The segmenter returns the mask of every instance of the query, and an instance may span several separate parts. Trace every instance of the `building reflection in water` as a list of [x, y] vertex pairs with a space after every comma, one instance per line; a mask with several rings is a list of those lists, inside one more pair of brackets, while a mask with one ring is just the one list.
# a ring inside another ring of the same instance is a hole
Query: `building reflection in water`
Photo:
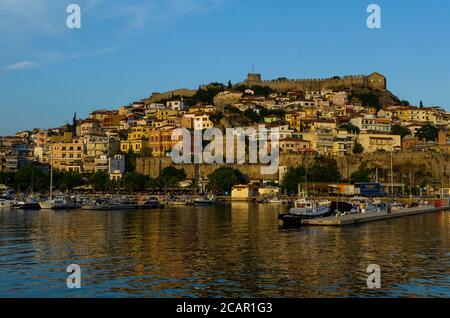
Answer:
[[[33, 287], [44, 295], [56, 296], [65, 294], [65, 266], [74, 263], [82, 266], [83, 286], [79, 296], [132, 296], [167, 297], [171, 296], [284, 297], [387, 296], [391, 295], [410, 296], [421, 290], [420, 296], [448, 295], [449, 275], [450, 218], [448, 213], [438, 213], [369, 224], [364, 226], [337, 228], [309, 227], [298, 229], [284, 229], [279, 227], [277, 215], [284, 207], [243, 203], [234, 203], [217, 207], [192, 207], [170, 208], [160, 211], [122, 211], [100, 212], [81, 211], [63, 212], [42, 211], [38, 212], [0, 212], [0, 273], [8, 273], [7, 283], [14, 285], [11, 290], [26, 293], [28, 279], [36, 282]], [[382, 289], [374, 292], [366, 288], [366, 269], [369, 264], [379, 264], [382, 269]]]

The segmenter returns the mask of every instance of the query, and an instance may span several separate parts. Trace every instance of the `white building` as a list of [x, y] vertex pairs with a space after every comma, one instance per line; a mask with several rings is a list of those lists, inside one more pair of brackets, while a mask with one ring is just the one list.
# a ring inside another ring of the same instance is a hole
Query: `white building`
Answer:
[[180, 111], [185, 109], [185, 105], [183, 101], [177, 100], [172, 100], [167, 102], [167, 108], [169, 108], [176, 111]]

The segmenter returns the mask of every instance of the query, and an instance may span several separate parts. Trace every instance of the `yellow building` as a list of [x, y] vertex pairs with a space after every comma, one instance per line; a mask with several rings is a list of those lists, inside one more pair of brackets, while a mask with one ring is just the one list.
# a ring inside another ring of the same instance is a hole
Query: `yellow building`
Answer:
[[304, 113], [299, 112], [295, 111], [291, 111], [291, 112], [286, 113], [284, 118], [287, 123], [288, 123], [290, 128], [295, 130], [296, 132], [300, 132], [300, 123]]
[[232, 188], [232, 200], [239, 201], [247, 201], [258, 196], [258, 190], [256, 186], [250, 185], [237, 185]]
[[142, 151], [143, 149], [147, 147], [148, 140], [144, 139], [138, 139], [136, 140], [122, 140], [120, 144], [120, 146], [121, 152], [125, 153], [130, 151], [138, 153]]
[[369, 153], [379, 151], [393, 151], [401, 149], [401, 136], [397, 135], [381, 134], [361, 133], [358, 137], [358, 141], [364, 149], [364, 151]]
[[52, 159], [51, 161], [54, 169], [61, 171], [72, 172], [76, 172], [81, 173], [82, 171], [84, 155], [84, 143], [82, 139], [75, 139], [69, 142], [62, 142], [54, 143], [50, 145], [50, 155]]
[[315, 107], [304, 107], [303, 110], [305, 111], [306, 115], [306, 117], [311, 119], [316, 118], [317, 118], [317, 108]]
[[159, 156], [165, 156], [166, 152], [172, 150], [175, 145], [182, 140], [182, 136], [179, 136], [179, 139], [175, 141], [172, 141], [172, 135], [173, 131], [178, 127], [175, 126], [168, 125], [158, 128], [160, 129], [154, 129], [149, 132], [148, 142], [147, 146], [151, 152], [152, 156], [158, 157]]

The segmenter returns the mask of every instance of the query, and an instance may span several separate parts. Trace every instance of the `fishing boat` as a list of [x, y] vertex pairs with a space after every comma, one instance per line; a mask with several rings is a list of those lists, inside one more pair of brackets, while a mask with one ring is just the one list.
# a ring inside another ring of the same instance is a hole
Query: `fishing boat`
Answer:
[[330, 206], [321, 205], [319, 202], [304, 197], [294, 202], [294, 207], [289, 209], [288, 213], [282, 214], [279, 215], [279, 219], [282, 220], [285, 226], [300, 226], [302, 220], [306, 219], [310, 219], [327, 217], [333, 214], [333, 211]]

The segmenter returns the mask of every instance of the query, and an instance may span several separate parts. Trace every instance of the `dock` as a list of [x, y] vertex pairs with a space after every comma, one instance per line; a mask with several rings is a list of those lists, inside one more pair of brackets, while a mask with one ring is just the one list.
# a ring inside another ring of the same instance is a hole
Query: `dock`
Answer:
[[334, 227], [342, 226], [355, 225], [378, 221], [394, 219], [398, 218], [403, 217], [436, 212], [446, 211], [450, 210], [450, 206], [446, 206], [437, 208], [432, 206], [430, 207], [421, 207], [405, 209], [398, 210], [393, 212], [389, 214], [387, 212], [379, 213], [355, 214], [351, 215], [337, 216], [333, 216], [324, 218], [314, 219], [310, 219], [302, 220], [302, 225], [309, 226], [336, 226]]

